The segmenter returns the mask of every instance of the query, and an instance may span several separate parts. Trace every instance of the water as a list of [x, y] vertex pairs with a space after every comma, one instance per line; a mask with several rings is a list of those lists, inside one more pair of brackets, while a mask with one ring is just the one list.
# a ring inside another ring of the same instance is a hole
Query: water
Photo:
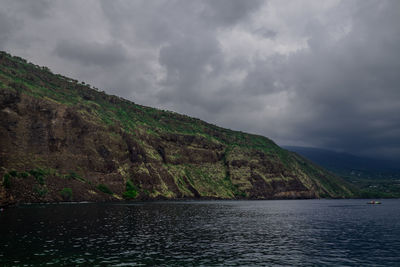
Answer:
[[8, 209], [0, 214], [0, 266], [70, 265], [95, 266], [400, 266], [400, 200], [384, 200], [382, 205], [366, 205], [367, 200], [290, 200], [286, 201], [209, 201], [187, 202], [158, 202], [127, 204], [120, 203], [28, 205]]

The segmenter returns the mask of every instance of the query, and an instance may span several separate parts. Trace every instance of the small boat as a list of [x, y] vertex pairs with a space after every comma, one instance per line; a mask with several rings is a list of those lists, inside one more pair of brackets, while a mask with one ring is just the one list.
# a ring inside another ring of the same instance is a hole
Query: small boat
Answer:
[[379, 201], [376, 201], [372, 200], [368, 202], [366, 203], [368, 204], [383, 204]]

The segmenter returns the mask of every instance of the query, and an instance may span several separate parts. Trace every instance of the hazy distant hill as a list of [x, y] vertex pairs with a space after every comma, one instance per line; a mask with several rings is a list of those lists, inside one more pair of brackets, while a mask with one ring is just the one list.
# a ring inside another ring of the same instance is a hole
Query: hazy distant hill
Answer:
[[289, 146], [284, 146], [285, 149], [295, 152], [305, 157], [331, 171], [347, 175], [352, 175], [364, 178], [391, 178], [398, 177], [395, 175], [400, 175], [400, 164], [393, 161], [361, 157], [346, 153], [341, 153], [329, 150], [316, 148]]
[[284, 146], [287, 150], [295, 152], [303, 156], [321, 166], [329, 170], [364, 189], [368, 189], [370, 191], [379, 190], [396, 196], [400, 196], [400, 162], [356, 156], [348, 153], [341, 153], [329, 150], [316, 148], [289, 146]]
[[0, 176], [2, 180], [0, 188], [0, 203], [48, 201], [97, 201], [125, 199], [192, 198], [250, 198], [255, 199], [339, 197], [351, 197], [355, 194], [346, 182], [294, 153], [289, 152], [281, 148], [268, 138], [222, 128], [188, 116], [139, 105], [116, 96], [112, 96], [70, 78], [51, 73], [48, 68], [36, 66], [23, 59], [0, 52]]

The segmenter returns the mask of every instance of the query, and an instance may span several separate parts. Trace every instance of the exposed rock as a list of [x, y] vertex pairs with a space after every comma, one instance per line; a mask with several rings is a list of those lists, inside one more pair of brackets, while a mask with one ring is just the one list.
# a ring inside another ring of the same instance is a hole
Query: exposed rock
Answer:
[[0, 188], [0, 203], [72, 201], [101, 201], [120, 200], [130, 190], [136, 199], [213, 198], [240, 198], [265, 199], [331, 197], [344, 197], [353, 195], [347, 184], [297, 155], [282, 149], [265, 137], [227, 130], [187, 116], [137, 105], [131, 102], [77, 84], [71, 79], [50, 73], [4, 53], [0, 53], [0, 176], [2, 180]]

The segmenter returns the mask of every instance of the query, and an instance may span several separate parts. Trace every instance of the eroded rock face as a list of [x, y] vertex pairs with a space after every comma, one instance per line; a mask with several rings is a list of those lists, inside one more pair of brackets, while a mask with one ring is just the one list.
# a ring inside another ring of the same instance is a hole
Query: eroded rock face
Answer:
[[[339, 197], [349, 196], [353, 193], [341, 181], [298, 156], [282, 149], [266, 138], [228, 130], [191, 118], [177, 114], [139, 106], [117, 97], [109, 96], [73, 82], [67, 78], [54, 75], [0, 54], [0, 64], [3, 68], [0, 74], [0, 174], [2, 178], [0, 189], [0, 203], [72, 201], [106, 201], [124, 199], [191, 198], [246, 198], [257, 199]], [[15, 77], [26, 82], [14, 82]], [[17, 68], [24, 68], [24, 72], [19, 73]]]
[[[295, 198], [308, 198], [319, 197], [321, 192], [330, 195], [326, 190], [306, 175], [301, 180], [298, 173], [285, 167], [278, 157], [259, 151], [236, 147], [230, 149], [227, 145], [196, 136], [169, 133], [161, 137], [148, 135], [140, 131], [135, 135], [120, 130], [110, 133], [109, 129], [101, 126], [83, 117], [81, 113], [69, 107], [44, 100], [39, 100], [26, 95], [7, 95], [1, 103], [2, 118], [0, 122], [1, 146], [2, 148], [0, 162], [7, 170], [15, 170], [20, 173], [28, 172], [37, 168], [51, 170], [44, 177], [44, 184], [39, 184], [31, 174], [26, 178], [12, 177], [11, 186], [2, 197], [3, 202], [65, 201], [60, 192], [65, 188], [71, 188], [73, 193], [72, 201], [88, 201], [111, 200], [121, 198], [126, 190], [126, 180], [131, 180], [139, 190], [137, 199], [168, 198], [198, 198], [202, 197], [217, 198], [250, 198], [254, 199]], [[97, 188], [100, 183], [106, 185], [115, 195], [104, 193]], [[82, 179], [66, 178], [71, 172], [75, 173]]]

